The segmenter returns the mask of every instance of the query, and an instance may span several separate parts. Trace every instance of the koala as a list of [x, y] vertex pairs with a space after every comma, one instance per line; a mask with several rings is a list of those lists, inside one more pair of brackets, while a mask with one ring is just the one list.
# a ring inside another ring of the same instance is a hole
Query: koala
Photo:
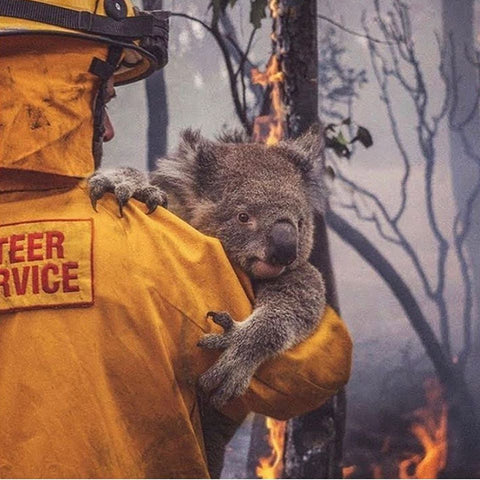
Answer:
[[121, 209], [131, 196], [146, 203], [150, 212], [158, 205], [165, 205], [168, 197], [169, 209], [200, 231], [220, 240], [230, 261], [243, 269], [251, 279], [255, 294], [255, 301], [251, 315], [242, 323], [232, 318], [228, 312], [206, 312], [207, 316], [224, 329], [222, 334], [206, 334], [198, 343], [199, 347], [224, 351], [219, 359], [199, 380], [199, 386], [214, 407], [220, 408], [228, 401], [244, 393], [258, 367], [266, 360], [296, 345], [308, 337], [320, 322], [325, 306], [325, 287], [321, 274], [308, 261], [313, 242], [314, 210], [323, 211], [326, 203], [326, 187], [323, 161], [323, 137], [318, 129], [310, 131], [295, 141], [283, 141], [274, 146], [244, 142], [238, 134], [224, 135], [217, 143], [203, 138], [199, 131], [187, 130], [183, 132], [178, 152], [159, 161], [156, 169], [150, 176], [131, 168], [95, 173], [90, 180], [90, 194], [93, 204], [107, 191], [114, 191]]
[[323, 134], [318, 126], [295, 141], [285, 141], [270, 147], [250, 142], [238, 133], [224, 134], [215, 142], [203, 138], [199, 131], [184, 130], [176, 153], [158, 162], [157, 168], [150, 176], [129, 167], [107, 172], [99, 171], [90, 178], [90, 195], [93, 206], [105, 192], [114, 192], [121, 211], [131, 197], [146, 203], [149, 214], [159, 205], [166, 206], [168, 198], [169, 209], [200, 231], [220, 240], [231, 262], [241, 267], [250, 278], [255, 292], [255, 301], [251, 315], [241, 323], [233, 319], [228, 312], [204, 312], [223, 328], [223, 334], [206, 334], [198, 343], [199, 347], [223, 350], [217, 362], [200, 377], [199, 385], [204, 394], [200, 396], [201, 415], [210, 473], [214, 478], [220, 475], [225, 447], [238, 425], [216, 410], [229, 400], [245, 392], [256, 370], [265, 360], [294, 346], [309, 336], [321, 320], [325, 305], [325, 286], [321, 275], [308, 261], [313, 242], [313, 219], [315, 211], [324, 212], [327, 197], [326, 172], [323, 160]]

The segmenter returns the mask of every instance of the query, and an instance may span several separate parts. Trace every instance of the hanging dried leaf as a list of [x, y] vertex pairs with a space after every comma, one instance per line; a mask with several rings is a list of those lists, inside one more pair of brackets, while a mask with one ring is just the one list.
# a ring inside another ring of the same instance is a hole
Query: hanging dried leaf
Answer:
[[352, 139], [351, 143], [358, 141], [366, 148], [368, 148], [373, 145], [373, 141], [372, 137], [370, 133], [366, 128], [359, 126], [357, 130], [357, 132], [356, 136]]
[[252, 25], [256, 28], [260, 28], [262, 19], [266, 18], [266, 14], [265, 10], [268, 4], [268, 0], [251, 0], [250, 21]]

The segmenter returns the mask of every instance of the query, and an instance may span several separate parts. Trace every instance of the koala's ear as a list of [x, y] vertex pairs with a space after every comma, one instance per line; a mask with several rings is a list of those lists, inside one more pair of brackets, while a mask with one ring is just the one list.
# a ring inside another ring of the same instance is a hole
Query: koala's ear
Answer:
[[216, 137], [217, 141], [221, 143], [238, 143], [242, 144], [247, 143], [252, 143], [252, 138], [248, 136], [248, 135], [244, 130], [236, 129], [223, 129]]
[[324, 140], [323, 127], [319, 122], [310, 127], [308, 131], [295, 140], [291, 141], [282, 142], [283, 145], [294, 154], [294, 161], [303, 173], [307, 173], [319, 165], [324, 165], [324, 149], [325, 145]]
[[320, 213], [324, 213], [326, 209], [328, 196], [329, 192], [327, 171], [325, 166], [324, 141], [324, 127], [319, 123], [312, 125], [308, 131], [296, 140], [281, 142], [281, 145], [285, 148], [293, 162], [301, 172], [305, 183], [306, 189], [312, 205], [314, 209]]
[[158, 161], [156, 170], [153, 175], [157, 182], [175, 193], [175, 195], [182, 199], [183, 204], [186, 205], [196, 197], [208, 196], [209, 190], [214, 191], [214, 189], [208, 187], [213, 180], [217, 167], [217, 162], [214, 151], [214, 143], [202, 137], [198, 130], [187, 129], [181, 133], [181, 138], [178, 149], [176, 153]]
[[187, 162], [191, 162], [192, 166], [196, 166], [198, 168], [208, 170], [215, 169], [217, 163], [214, 151], [214, 143], [202, 137], [199, 130], [187, 129], [181, 132], [181, 139], [179, 147], [179, 153], [182, 159]]
[[176, 156], [177, 161], [182, 164], [180, 168], [184, 172], [184, 176], [191, 179], [191, 193], [198, 195], [202, 198], [216, 199], [221, 192], [216, 186], [218, 175], [219, 166], [218, 157], [218, 144], [202, 137], [199, 130], [186, 129], [181, 134], [181, 139], [178, 152]]

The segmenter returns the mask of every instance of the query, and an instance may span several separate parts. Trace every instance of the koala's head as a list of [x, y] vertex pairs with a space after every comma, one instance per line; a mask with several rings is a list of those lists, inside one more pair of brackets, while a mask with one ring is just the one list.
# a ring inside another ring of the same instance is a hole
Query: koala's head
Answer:
[[193, 226], [202, 232], [220, 239], [230, 259], [240, 265], [252, 278], [273, 278], [294, 267], [298, 262], [307, 260], [313, 244], [313, 218], [315, 210], [323, 212], [325, 207], [327, 191], [324, 181], [323, 138], [319, 131], [311, 131], [295, 141], [286, 141], [271, 147], [254, 143], [234, 143], [230, 136], [217, 143], [204, 139], [198, 131], [186, 130], [182, 135], [182, 140], [177, 154], [159, 162], [157, 174], [160, 183], [167, 186], [167, 191], [174, 194], [180, 205], [179, 214]]

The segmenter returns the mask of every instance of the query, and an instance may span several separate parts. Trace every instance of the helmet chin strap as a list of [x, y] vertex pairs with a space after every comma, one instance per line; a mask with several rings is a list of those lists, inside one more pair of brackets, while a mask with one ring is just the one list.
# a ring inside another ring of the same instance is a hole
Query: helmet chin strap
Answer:
[[[112, 44], [109, 48], [106, 60], [102, 60], [96, 57], [93, 58], [89, 70], [93, 74], [100, 78], [100, 84], [97, 96], [95, 101], [93, 114], [94, 120], [94, 129], [92, 149], [95, 149], [95, 144], [103, 141], [103, 137], [105, 133], [104, 118], [104, 112], [108, 81], [113, 75], [121, 59], [123, 48]], [[100, 159], [95, 156], [95, 168], [99, 167]]]

